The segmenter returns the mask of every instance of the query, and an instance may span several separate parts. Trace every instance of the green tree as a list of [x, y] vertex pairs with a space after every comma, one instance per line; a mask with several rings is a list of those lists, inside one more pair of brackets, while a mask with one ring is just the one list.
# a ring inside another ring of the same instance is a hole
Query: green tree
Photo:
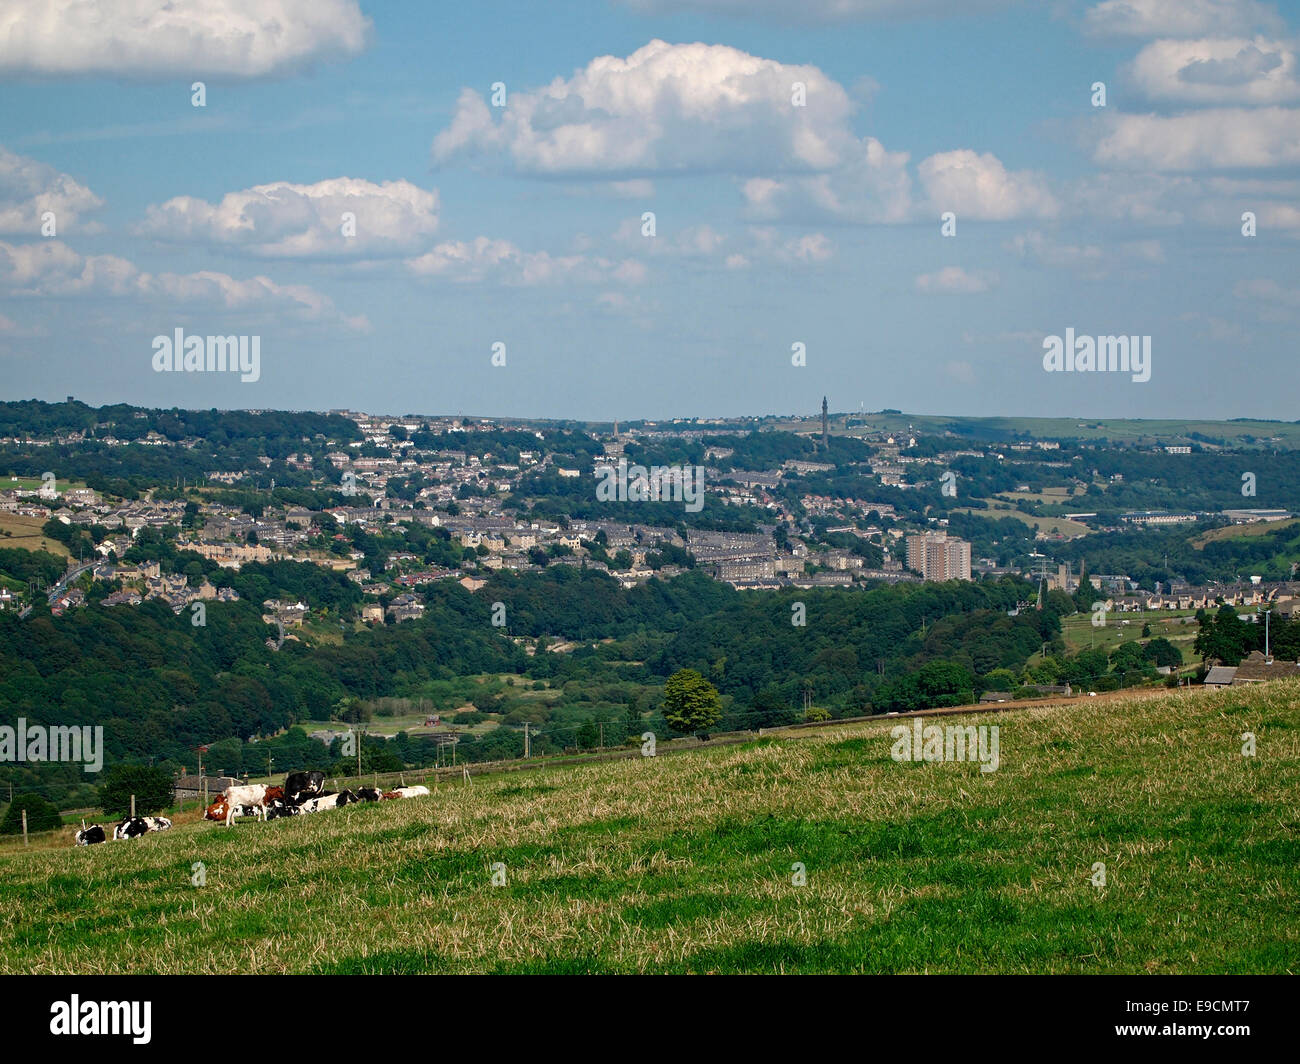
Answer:
[[987, 691], [1000, 691], [1004, 692], [1011, 691], [1019, 685], [1015, 674], [1012, 670], [1005, 668], [999, 668], [991, 671], [982, 678], [982, 688]]
[[594, 720], [589, 719], [577, 729], [577, 745], [583, 749], [594, 749], [599, 745], [600, 735], [600, 730]]
[[166, 769], [138, 764], [119, 764], [107, 769], [103, 783], [98, 788], [100, 803], [106, 815], [121, 817], [129, 815], [131, 806], [131, 795], [135, 794], [137, 815], [151, 815], [169, 807], [174, 800], [173, 781]]
[[22, 830], [22, 811], [27, 810], [27, 830], [31, 833], [58, 829], [62, 823], [58, 808], [41, 796], [34, 794], [17, 794], [0, 822], [0, 835], [20, 834]]
[[722, 710], [718, 690], [695, 670], [683, 668], [672, 674], [665, 684], [663, 713], [666, 721], [676, 732], [693, 733], [705, 730], [716, 724], [721, 717]]
[[1158, 666], [1180, 667], [1183, 663], [1183, 657], [1179, 648], [1163, 637], [1159, 637], [1150, 641], [1143, 650], [1142, 655], [1143, 659]]
[[1076, 607], [1079, 612], [1088, 613], [1092, 612], [1092, 603], [1097, 600], [1098, 592], [1091, 584], [1087, 570], [1085, 565], [1081, 570], [1078, 586], [1075, 591], [1073, 596]]

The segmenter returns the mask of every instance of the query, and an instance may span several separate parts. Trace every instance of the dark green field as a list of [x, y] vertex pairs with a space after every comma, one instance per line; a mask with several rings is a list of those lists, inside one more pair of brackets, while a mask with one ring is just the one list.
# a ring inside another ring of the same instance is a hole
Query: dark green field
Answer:
[[[1282, 682], [1244, 690], [1150, 693], [936, 722], [999, 725], [1001, 767], [893, 762], [888, 721], [789, 733], [738, 746], [459, 782], [431, 796], [228, 829], [191, 820], [162, 835], [86, 848], [7, 850], [0, 856], [0, 972], [1295, 972], [1300, 960], [1300, 683]], [[1242, 756], [1242, 732], [1257, 735], [1257, 756]], [[791, 883], [796, 861], [806, 866], [806, 886]], [[491, 882], [496, 862], [505, 864], [506, 885]], [[1106, 886], [1092, 885], [1098, 863], [1105, 864]], [[196, 862], [204, 866], [206, 885], [192, 885]]]

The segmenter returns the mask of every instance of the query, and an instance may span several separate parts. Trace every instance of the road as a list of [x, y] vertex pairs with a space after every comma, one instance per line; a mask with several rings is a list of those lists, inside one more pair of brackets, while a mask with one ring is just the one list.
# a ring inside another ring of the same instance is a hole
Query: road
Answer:
[[[66, 590], [67, 586], [85, 572], [91, 570], [99, 562], [97, 560], [84, 563], [66, 572], [52, 588], [47, 592], [47, 603], [52, 604]], [[32, 609], [32, 605], [29, 605], [18, 614], [20, 620], [25, 619]]]

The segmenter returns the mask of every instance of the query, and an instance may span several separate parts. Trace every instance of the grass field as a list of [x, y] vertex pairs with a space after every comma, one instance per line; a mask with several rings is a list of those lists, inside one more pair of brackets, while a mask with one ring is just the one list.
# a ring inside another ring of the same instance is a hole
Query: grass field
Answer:
[[41, 550], [62, 557], [67, 557], [70, 552], [61, 542], [45, 537], [42, 533], [42, 528], [48, 519], [31, 517], [8, 513], [0, 513], [0, 547], [17, 548], [33, 551]]
[[1014, 508], [1003, 509], [992, 505], [987, 510], [980, 510], [969, 508], [954, 508], [955, 512], [970, 514], [991, 519], [1012, 518], [1022, 522], [1035, 532], [1059, 533], [1072, 538], [1090, 534], [1093, 530], [1087, 524], [1062, 517], [1039, 517]]
[[[975, 764], [894, 762], [888, 720], [780, 735], [741, 745], [444, 785], [434, 796], [233, 828], [190, 822], [138, 841], [0, 855], [0, 972], [814, 972], [1295, 972], [1300, 958], [1300, 684], [1283, 681], [1245, 691], [1153, 692], [955, 720], [1000, 726], [1001, 767], [985, 774]], [[1240, 735], [1257, 735], [1258, 755], [1243, 757]], [[806, 886], [791, 883], [794, 863], [806, 866]], [[496, 862], [505, 864], [506, 885], [491, 884]], [[1092, 885], [1098, 861], [1106, 865], [1106, 886]], [[206, 885], [191, 885], [201, 861]]]
[[1294, 519], [1288, 520], [1229, 525], [1209, 530], [1188, 541], [1197, 549], [1203, 549], [1208, 543], [1217, 541], [1242, 538], [1250, 538], [1267, 535], [1273, 532], [1294, 527], [1298, 522]]
[[1194, 618], [1195, 611], [1152, 610], [1107, 614], [1105, 626], [1092, 626], [1092, 613], [1079, 613], [1062, 619], [1062, 637], [1070, 654], [1094, 647], [1112, 651], [1122, 642], [1143, 641], [1142, 632], [1144, 625], [1150, 624], [1152, 638], [1163, 637], [1176, 646], [1183, 654], [1185, 665], [1193, 665], [1201, 660], [1192, 647], [1200, 627], [1190, 620], [1184, 625], [1184, 619]]

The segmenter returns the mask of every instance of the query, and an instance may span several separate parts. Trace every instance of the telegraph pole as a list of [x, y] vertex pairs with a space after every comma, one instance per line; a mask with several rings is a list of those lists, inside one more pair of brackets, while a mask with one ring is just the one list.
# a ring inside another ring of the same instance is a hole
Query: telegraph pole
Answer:
[[527, 759], [530, 757], [530, 745], [529, 722], [525, 721], [524, 724], [524, 735], [525, 749], [524, 758]]

